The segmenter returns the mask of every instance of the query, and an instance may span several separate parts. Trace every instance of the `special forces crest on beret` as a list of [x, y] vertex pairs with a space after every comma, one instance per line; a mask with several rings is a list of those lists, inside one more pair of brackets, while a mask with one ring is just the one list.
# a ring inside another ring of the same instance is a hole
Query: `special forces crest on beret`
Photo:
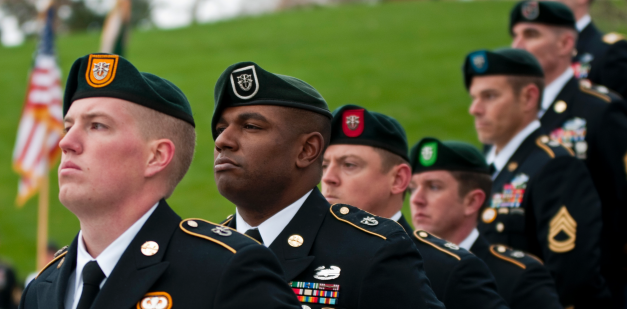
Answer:
[[471, 62], [470, 62], [473, 69], [476, 73], [481, 74], [486, 72], [488, 67], [487, 55], [486, 55], [485, 51], [479, 51], [474, 53], [470, 56], [470, 58]]
[[532, 20], [536, 19], [539, 15], [539, 5], [536, 1], [531, 1], [526, 3], [521, 7], [521, 14], [528, 20]]
[[104, 87], [108, 85], [114, 80], [119, 60], [119, 55], [90, 54], [86, 72], [86, 80], [89, 85], [95, 88], [99, 88]]
[[233, 90], [235, 95], [241, 99], [247, 100], [255, 96], [259, 89], [259, 84], [254, 64], [232, 71], [230, 78]]
[[343, 131], [346, 136], [351, 137], [356, 137], [360, 136], [363, 132], [365, 123], [364, 122], [364, 109], [355, 109], [353, 110], [347, 110], [343, 112], [343, 118], [344, 120], [342, 124]]
[[419, 160], [422, 165], [426, 167], [430, 166], [434, 164], [437, 158], [437, 142], [428, 142], [423, 145], [420, 151], [420, 155]]

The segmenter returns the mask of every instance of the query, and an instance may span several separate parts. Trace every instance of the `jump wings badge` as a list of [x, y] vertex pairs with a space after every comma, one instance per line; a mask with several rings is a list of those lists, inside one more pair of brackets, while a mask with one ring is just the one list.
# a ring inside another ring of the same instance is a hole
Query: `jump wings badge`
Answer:
[[144, 295], [144, 296], [137, 304], [136, 309], [168, 309], [172, 308], [172, 299], [170, 295], [166, 292], [152, 292]]
[[107, 55], [91, 54], [89, 57], [88, 64], [86, 72], [86, 80], [89, 85], [95, 88], [99, 88], [104, 87], [108, 85], [114, 80], [119, 60], [119, 55]]
[[343, 117], [341, 118], [345, 121], [342, 124], [343, 133], [348, 137], [356, 137], [360, 136], [363, 132], [364, 128], [364, 109], [357, 109], [353, 110], [347, 110], [343, 112]]
[[567, 210], [565, 206], [562, 206], [556, 214], [551, 220], [549, 224], [548, 242], [549, 249], [557, 253], [564, 253], [570, 251], [575, 248], [577, 223]]
[[314, 274], [314, 278], [320, 280], [330, 280], [338, 278], [340, 275], [341, 269], [337, 266], [331, 266], [327, 269], [325, 266], [321, 266], [315, 269], [316, 273]]
[[234, 94], [239, 98], [245, 100], [249, 99], [255, 96], [259, 89], [259, 84], [254, 65], [250, 65], [233, 71], [230, 76], [231, 83]]

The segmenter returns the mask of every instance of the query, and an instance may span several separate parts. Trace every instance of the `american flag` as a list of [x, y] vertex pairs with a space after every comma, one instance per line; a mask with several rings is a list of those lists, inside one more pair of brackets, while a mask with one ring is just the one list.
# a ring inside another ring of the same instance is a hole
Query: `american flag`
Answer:
[[61, 72], [57, 64], [54, 45], [54, 33], [53, 29], [54, 23], [55, 10], [52, 5], [47, 11], [45, 17], [45, 25], [42, 30], [39, 45], [34, 58], [34, 65], [29, 77], [29, 83], [26, 98], [19, 125], [13, 155], [13, 167], [20, 177], [16, 202], [17, 206], [21, 206], [31, 197], [37, 193], [43, 179], [47, 176], [49, 169], [56, 161], [61, 153], [58, 144], [63, 135]]

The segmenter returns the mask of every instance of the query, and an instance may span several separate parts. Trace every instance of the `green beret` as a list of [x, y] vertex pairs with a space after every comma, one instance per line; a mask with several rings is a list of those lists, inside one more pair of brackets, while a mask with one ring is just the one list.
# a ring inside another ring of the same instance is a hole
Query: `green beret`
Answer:
[[483, 156], [478, 149], [471, 145], [463, 142], [449, 141], [442, 142], [434, 138], [427, 137], [420, 140], [417, 144], [412, 147], [410, 154], [410, 162], [413, 174], [436, 170], [459, 171], [475, 172], [480, 173], [489, 174], [489, 168]]
[[521, 49], [504, 48], [493, 51], [481, 50], [472, 52], [466, 56], [463, 68], [465, 86], [468, 90], [474, 76], [501, 75], [526, 76], [545, 77], [541, 66], [535, 57], [530, 53]]
[[576, 21], [572, 11], [565, 4], [554, 1], [521, 1], [515, 5], [510, 14], [510, 33], [513, 33], [513, 28], [517, 23], [522, 22], [539, 23], [554, 26], [568, 27], [569, 28], [576, 29]]
[[333, 111], [332, 126], [332, 132], [329, 145], [340, 144], [363, 145], [381, 148], [400, 156], [405, 160], [409, 161], [407, 154], [408, 150], [408, 144], [405, 131], [398, 121], [389, 116], [375, 112], [371, 112], [362, 107], [355, 105], [345, 105]]
[[310, 85], [299, 79], [266, 71], [253, 62], [241, 62], [230, 66], [221, 74], [215, 86], [214, 95], [215, 105], [212, 120], [212, 132], [214, 140], [217, 138], [216, 125], [223, 111], [229, 107], [256, 105], [272, 105], [298, 108], [318, 113], [331, 118], [331, 113], [326, 102], [320, 93]]
[[66, 84], [63, 107], [63, 116], [66, 115], [72, 103], [76, 100], [94, 97], [110, 97], [129, 101], [171, 116], [185, 121], [195, 126], [190, 104], [182, 91], [172, 83], [153, 74], [140, 72], [127, 60], [121, 56], [109, 54], [90, 54], [77, 59], [71, 67]]

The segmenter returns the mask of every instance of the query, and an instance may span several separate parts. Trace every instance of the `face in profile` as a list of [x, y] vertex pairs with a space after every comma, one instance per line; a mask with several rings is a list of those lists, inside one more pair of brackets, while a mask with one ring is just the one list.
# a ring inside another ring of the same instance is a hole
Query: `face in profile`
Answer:
[[523, 105], [519, 104], [511, 86], [507, 80], [507, 76], [499, 75], [492, 75], [490, 76], [477, 76], [473, 77], [469, 90], [472, 101], [469, 112], [474, 118], [475, 127], [479, 140], [485, 144], [505, 144], [514, 136], [521, 124], [521, 115], [523, 111]]
[[380, 215], [380, 209], [386, 207], [393, 179], [389, 174], [382, 171], [382, 157], [375, 151], [373, 147], [361, 145], [330, 145], [324, 153], [323, 168], [323, 176], [321, 184], [322, 193], [330, 204], [343, 203], [358, 207], [371, 213]]
[[512, 28], [513, 38], [511, 47], [526, 50], [536, 57], [536, 58], [545, 72], [550, 72], [554, 70], [559, 60], [559, 55], [557, 51], [559, 50], [559, 37], [553, 27], [541, 24], [522, 22], [517, 24]]
[[250, 203], [253, 198], [262, 203], [266, 195], [270, 200], [278, 189], [284, 188], [291, 182], [290, 175], [295, 167], [295, 160], [300, 150], [290, 129], [290, 121], [286, 120], [284, 107], [267, 105], [232, 107], [225, 109], [216, 125], [216, 130], [219, 134], [215, 140], [214, 157], [214, 174], [217, 187], [220, 193], [236, 205], [243, 203]]
[[99, 205], [112, 205], [123, 198], [133, 195], [142, 181], [146, 165], [150, 154], [146, 140], [140, 132], [138, 124], [129, 106], [133, 102], [112, 98], [97, 97], [75, 100], [64, 118], [64, 124], [66, 133], [59, 144], [62, 151], [62, 157], [58, 172], [59, 184], [59, 199], [65, 206], [77, 215]]
[[411, 181], [409, 186], [410, 194], [410, 206], [412, 222], [415, 228], [422, 229], [439, 236], [446, 238], [458, 225], [465, 217], [465, 210], [463, 199], [459, 197], [459, 186], [457, 181], [449, 171], [428, 171], [412, 175]]

